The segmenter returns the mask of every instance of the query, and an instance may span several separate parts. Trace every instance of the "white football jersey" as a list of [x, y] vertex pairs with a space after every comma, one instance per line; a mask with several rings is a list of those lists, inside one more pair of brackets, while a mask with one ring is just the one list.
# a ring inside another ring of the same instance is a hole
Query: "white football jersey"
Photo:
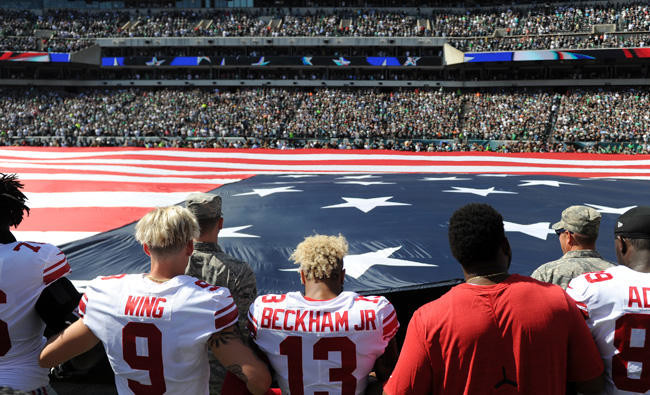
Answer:
[[566, 291], [575, 301], [585, 316], [604, 362], [606, 373], [606, 394], [633, 394], [650, 392], [650, 273], [641, 273], [621, 265], [598, 272], [587, 273], [572, 280]]
[[268, 356], [283, 394], [296, 395], [322, 393], [347, 395], [362, 394], [367, 386], [367, 377], [377, 358], [383, 354], [388, 343], [400, 327], [393, 306], [382, 296], [361, 296], [353, 292], [343, 292], [334, 299], [322, 301], [310, 300], [297, 291], [282, 295], [266, 295], [258, 297], [251, 306], [248, 317], [251, 335], [258, 346]]
[[49, 384], [48, 369], [38, 367], [38, 357], [46, 341], [43, 335], [45, 324], [35, 310], [35, 305], [44, 288], [53, 281], [69, 273], [70, 267], [64, 254], [56, 247], [50, 244], [19, 241], [0, 245], [0, 386], [6, 386], [25, 391], [31, 391]]
[[156, 283], [147, 278], [145, 274], [123, 274], [114, 276], [99, 277], [89, 283], [79, 305], [79, 310], [87, 327], [102, 341], [114, 372], [117, 391], [121, 394], [208, 394], [209, 368], [206, 348], [207, 340], [212, 334], [237, 323], [238, 310], [227, 288], [214, 286], [190, 276], [180, 275], [164, 283]]

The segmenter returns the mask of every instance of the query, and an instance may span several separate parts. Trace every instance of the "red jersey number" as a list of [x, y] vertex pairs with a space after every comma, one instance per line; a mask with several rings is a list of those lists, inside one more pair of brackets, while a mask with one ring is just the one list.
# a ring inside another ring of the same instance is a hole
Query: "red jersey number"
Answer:
[[[7, 323], [1, 320], [0, 321], [0, 356], [6, 355], [11, 348], [11, 342], [9, 336], [9, 332]], [[6, 303], [6, 294], [0, 289], [0, 303]]]
[[35, 246], [28, 243], [23, 242], [19, 242], [13, 249], [15, 251], [19, 251], [23, 246], [33, 251], [33, 252], [37, 252], [39, 251], [41, 247], [39, 246]]
[[597, 272], [587, 273], [584, 278], [590, 283], [595, 283], [609, 280], [613, 278], [613, 275], [609, 273], [602, 271]]
[[286, 294], [282, 295], [266, 295], [262, 296], [262, 299], [261, 299], [263, 303], [279, 303], [285, 300], [286, 298]]
[[[650, 347], [647, 334], [650, 329], [650, 315], [634, 313], [630, 313], [622, 316], [615, 321], [615, 332], [613, 344], [620, 353], [613, 356], [612, 361], [612, 379], [617, 388], [621, 390], [644, 393], [650, 389]], [[637, 367], [636, 371], [641, 370], [634, 376], [631, 375], [632, 372], [631, 365]]]
[[[329, 352], [340, 352], [342, 364], [340, 368], [333, 368], [329, 369], [329, 382], [341, 382], [341, 395], [354, 395], [356, 390], [356, 379], [352, 374], [356, 368], [356, 344], [346, 337], [331, 337], [327, 338], [322, 338], [315, 343], [313, 347], [313, 360], [329, 360]], [[304, 395], [302, 356], [302, 338], [299, 336], [289, 336], [280, 343], [280, 354], [287, 356], [288, 362], [288, 374], [289, 388], [292, 395]]]
[[[122, 330], [123, 359], [132, 369], [148, 371], [151, 384], [147, 385], [142, 384], [134, 380], [128, 379], [128, 387], [137, 395], [154, 395], [166, 393], [166, 386], [164, 376], [163, 360], [162, 355], [162, 333], [154, 324], [146, 323], [129, 322]], [[142, 356], [137, 354], [136, 345], [136, 338], [147, 338], [147, 356]]]

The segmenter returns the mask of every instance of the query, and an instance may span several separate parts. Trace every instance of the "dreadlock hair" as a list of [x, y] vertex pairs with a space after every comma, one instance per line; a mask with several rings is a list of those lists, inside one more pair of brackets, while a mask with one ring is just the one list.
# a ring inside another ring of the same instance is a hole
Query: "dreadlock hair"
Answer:
[[17, 178], [16, 174], [4, 174], [0, 173], [0, 207], [3, 207], [0, 211], [0, 225], [5, 225], [10, 227], [19, 225], [22, 222], [25, 211], [29, 216], [29, 207], [24, 203], [27, 199], [25, 195], [21, 192], [23, 185]]

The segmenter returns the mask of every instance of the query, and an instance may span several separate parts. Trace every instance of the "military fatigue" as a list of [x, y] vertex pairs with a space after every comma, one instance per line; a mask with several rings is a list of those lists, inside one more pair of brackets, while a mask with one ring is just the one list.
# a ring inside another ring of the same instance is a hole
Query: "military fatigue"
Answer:
[[[185, 273], [203, 280], [211, 284], [226, 287], [230, 290], [239, 312], [238, 326], [241, 331], [243, 340], [247, 342], [247, 319], [248, 309], [257, 296], [256, 281], [254, 273], [248, 264], [232, 257], [223, 252], [217, 243], [194, 242], [194, 250]], [[226, 370], [214, 357], [210, 351], [210, 394], [220, 394]]]
[[541, 281], [558, 285], [565, 289], [570, 281], [574, 278], [584, 273], [604, 270], [614, 265], [601, 257], [599, 253], [594, 250], [579, 250], [575, 251], [569, 251], [563, 255], [560, 259], [543, 264], [532, 273], [531, 277]]

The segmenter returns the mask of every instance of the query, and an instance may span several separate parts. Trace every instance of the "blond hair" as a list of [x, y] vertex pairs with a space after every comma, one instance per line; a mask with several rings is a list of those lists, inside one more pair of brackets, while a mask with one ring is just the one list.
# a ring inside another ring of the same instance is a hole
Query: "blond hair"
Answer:
[[198, 223], [195, 217], [188, 209], [178, 206], [168, 206], [154, 209], [141, 218], [136, 225], [135, 237], [137, 241], [148, 246], [151, 251], [157, 253], [168, 253], [178, 251], [199, 235], [199, 228]]
[[301, 270], [307, 279], [326, 279], [331, 277], [334, 270], [340, 270], [343, 266], [343, 257], [348, 253], [348, 244], [345, 238], [340, 234], [337, 236], [317, 235], [306, 237], [296, 248], [296, 249], [290, 257], [295, 263], [300, 265]]

